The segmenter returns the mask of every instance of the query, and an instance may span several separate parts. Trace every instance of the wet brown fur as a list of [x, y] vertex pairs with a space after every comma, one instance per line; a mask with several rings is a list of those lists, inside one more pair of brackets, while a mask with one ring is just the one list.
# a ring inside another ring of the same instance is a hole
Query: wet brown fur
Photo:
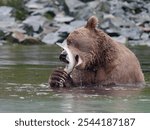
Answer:
[[98, 19], [93, 16], [88, 20], [87, 24], [83, 27], [77, 29], [68, 36], [67, 41], [70, 50], [76, 55], [78, 54], [83, 60], [83, 63], [75, 68], [72, 73], [72, 78], [75, 85], [90, 85], [94, 84], [98, 85], [117, 84], [129, 84], [144, 83], [144, 77], [138, 60], [134, 54], [128, 48], [121, 44], [115, 41], [109, 36], [101, 30], [96, 28], [97, 22], [98, 24]]

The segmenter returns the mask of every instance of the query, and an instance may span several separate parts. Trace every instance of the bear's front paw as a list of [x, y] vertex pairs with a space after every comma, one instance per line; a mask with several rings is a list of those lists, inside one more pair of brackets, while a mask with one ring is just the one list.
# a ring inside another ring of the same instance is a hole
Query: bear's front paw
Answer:
[[65, 83], [68, 77], [68, 75], [63, 69], [59, 68], [55, 70], [50, 77], [49, 80], [50, 87], [54, 88], [65, 87]]

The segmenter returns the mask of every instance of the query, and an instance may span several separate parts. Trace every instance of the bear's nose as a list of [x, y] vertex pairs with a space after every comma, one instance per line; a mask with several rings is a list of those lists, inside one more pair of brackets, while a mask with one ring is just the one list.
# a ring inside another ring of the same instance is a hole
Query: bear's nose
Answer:
[[69, 64], [69, 61], [67, 59], [67, 55], [66, 51], [62, 51], [59, 57], [60, 61], [62, 61]]

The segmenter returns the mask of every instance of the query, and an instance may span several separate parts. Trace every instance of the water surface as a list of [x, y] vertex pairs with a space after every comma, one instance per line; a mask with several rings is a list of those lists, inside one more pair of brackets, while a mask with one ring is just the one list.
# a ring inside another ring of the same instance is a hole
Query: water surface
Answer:
[[36, 46], [28, 46], [14, 45], [12, 46], [0, 46], [0, 112], [150, 112], [150, 48], [145, 46], [141, 47], [131, 47], [132, 51], [136, 54], [140, 61], [143, 69], [146, 81], [146, 84], [144, 88], [127, 88], [123, 87], [103, 88], [79, 88], [63, 89], [53, 90], [49, 88], [47, 82], [49, 76], [53, 70], [57, 67], [62, 66], [62, 63], [59, 62], [58, 56], [61, 51], [59, 47], [42, 45]]

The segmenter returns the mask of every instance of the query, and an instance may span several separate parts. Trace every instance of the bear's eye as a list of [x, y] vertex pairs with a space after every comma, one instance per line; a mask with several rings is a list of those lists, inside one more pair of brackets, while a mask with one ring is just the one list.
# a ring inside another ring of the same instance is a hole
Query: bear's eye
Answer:
[[74, 40], [72, 40], [68, 39], [67, 41], [67, 45], [70, 46], [78, 48], [79, 47], [78, 42], [77, 42]]
[[71, 40], [67, 40], [67, 45], [73, 44], [72, 43], [72, 41]]

